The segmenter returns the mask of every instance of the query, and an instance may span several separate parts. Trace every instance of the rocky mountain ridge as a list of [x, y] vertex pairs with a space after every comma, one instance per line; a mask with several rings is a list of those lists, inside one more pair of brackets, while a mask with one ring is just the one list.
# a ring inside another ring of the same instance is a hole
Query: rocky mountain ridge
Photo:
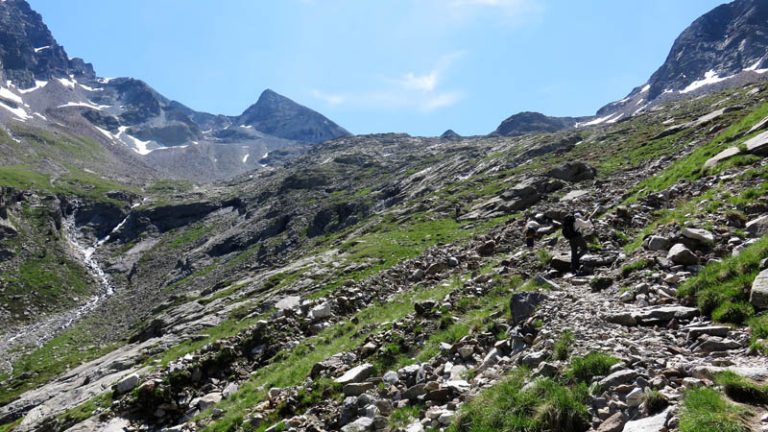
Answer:
[[309, 145], [349, 135], [347, 131], [323, 116], [270, 90], [265, 91], [256, 103], [239, 116], [214, 115], [195, 111], [178, 102], [167, 99], [142, 81], [130, 78], [103, 79], [97, 77], [92, 66], [79, 59], [69, 59], [63, 47], [58, 44], [38, 14], [34, 12], [24, 0], [8, 0], [0, 4], [0, 62], [3, 78], [0, 90], [0, 119], [6, 124], [21, 123], [44, 130], [60, 129], [80, 135], [87, 135], [108, 147], [117, 145], [126, 147], [135, 153], [130, 163], [143, 163], [163, 175], [203, 182], [232, 176], [262, 167], [261, 161], [272, 151], [287, 148], [297, 152]]

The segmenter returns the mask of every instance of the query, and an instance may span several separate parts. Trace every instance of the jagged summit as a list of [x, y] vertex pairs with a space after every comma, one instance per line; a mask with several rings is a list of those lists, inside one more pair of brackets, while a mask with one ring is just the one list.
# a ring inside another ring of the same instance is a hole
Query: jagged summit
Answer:
[[29, 88], [34, 86], [36, 80], [44, 81], [52, 78], [72, 75], [93, 78], [94, 74], [92, 66], [77, 58], [70, 59], [62, 46], [58, 44], [38, 13], [33, 10], [25, 0], [5, 0], [0, 3], [0, 60], [3, 81], [8, 80], [14, 81], [19, 88]]
[[251, 126], [265, 133], [282, 138], [309, 143], [317, 143], [350, 135], [350, 133], [324, 116], [277, 93], [270, 89], [266, 89], [260, 96], [257, 102], [244, 111], [238, 120], [238, 124]]
[[637, 87], [624, 99], [607, 105], [598, 111], [601, 122], [615, 121], [620, 118], [644, 112], [654, 103], [698, 94], [766, 79], [768, 75], [768, 2], [761, 0], [736, 0], [717, 7], [694, 21], [675, 41], [666, 60], [645, 84]]

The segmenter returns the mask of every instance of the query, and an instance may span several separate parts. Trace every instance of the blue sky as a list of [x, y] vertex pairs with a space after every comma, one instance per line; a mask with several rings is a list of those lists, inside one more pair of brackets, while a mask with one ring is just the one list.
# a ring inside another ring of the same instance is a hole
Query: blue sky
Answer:
[[232, 0], [29, 0], [70, 54], [93, 63], [100, 77], [130, 76], [144, 80], [165, 95], [200, 111], [236, 115], [255, 102], [263, 89], [270, 88], [320, 112], [355, 133], [405, 132], [417, 135], [438, 135], [449, 127], [464, 135], [492, 132], [503, 119], [516, 112], [530, 110], [558, 116], [589, 115], [608, 102], [624, 97], [634, 86], [641, 85], [664, 60], [676, 36], [696, 18], [724, 1], [718, 0]]

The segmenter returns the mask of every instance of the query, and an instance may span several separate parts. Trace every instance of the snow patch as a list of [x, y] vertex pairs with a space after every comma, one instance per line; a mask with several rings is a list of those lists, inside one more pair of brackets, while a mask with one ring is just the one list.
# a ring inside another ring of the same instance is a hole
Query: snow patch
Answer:
[[251, 154], [247, 154], [243, 157], [242, 162], [244, 165], [247, 161], [250, 155]]
[[598, 118], [588, 122], [582, 123], [577, 123], [576, 127], [581, 127], [598, 125], [603, 123], [610, 122], [611, 119], [617, 115], [614, 113], [608, 115], [604, 117]]
[[649, 91], [651, 87], [651, 85], [650, 84], [646, 84], [641, 90], [640, 93], [645, 93]]
[[680, 92], [680, 93], [684, 94], [692, 92], [706, 86], [718, 83], [726, 80], [732, 77], [719, 77], [718, 73], [713, 70], [709, 70], [711, 71], [706, 72], [704, 78], [693, 82]]
[[15, 116], [16, 120], [23, 122], [32, 117], [21, 107], [13, 108], [0, 101], [0, 108], [3, 108], [11, 112]]
[[107, 130], [101, 128], [96, 126], [94, 126], [98, 131], [108, 138], [112, 140], [116, 140], [117, 138], [116, 136]]
[[3, 87], [0, 87], [0, 97], [20, 105], [23, 105], [23, 101], [22, 98], [9, 90]]
[[110, 107], [106, 105], [96, 105], [92, 103], [88, 102], [69, 102], [58, 106], [58, 108], [77, 107], [83, 107], [92, 109], [100, 111], [106, 108]]
[[34, 113], [33, 114], [33, 115], [38, 117], [45, 121], [49, 120], [43, 115], [37, 112], [36, 112]]
[[64, 78], [57, 78], [57, 82], [58, 81], [65, 87], [69, 88], [74, 89], [77, 83], [75, 80], [68, 79]]
[[100, 78], [98, 78], [97, 81], [98, 82], [102, 84], [107, 84], [113, 80], [114, 80], [114, 78], [102, 77]]
[[152, 152], [152, 150], [148, 149], [148, 145], [152, 142], [150, 141], [143, 141], [137, 138], [130, 135], [126, 134], [126, 138], [133, 144], [134, 148], [133, 150], [137, 153], [141, 155], [146, 155]]
[[52, 47], [49, 45], [47, 46], [45, 46], [34, 48], [35, 53], [37, 53], [46, 49], [50, 49]]
[[761, 63], [763, 62], [764, 58], [760, 58], [751, 66], [743, 70], [746, 72], [750, 72], [748, 71], [754, 72], [760, 74], [764, 74], [764, 73], [768, 72], [768, 68], [760, 69], [758, 69]]
[[35, 86], [27, 89], [19, 89], [18, 92], [22, 94], [25, 94], [33, 92], [44, 87], [48, 84], [48, 81], [39, 81], [35, 80]]

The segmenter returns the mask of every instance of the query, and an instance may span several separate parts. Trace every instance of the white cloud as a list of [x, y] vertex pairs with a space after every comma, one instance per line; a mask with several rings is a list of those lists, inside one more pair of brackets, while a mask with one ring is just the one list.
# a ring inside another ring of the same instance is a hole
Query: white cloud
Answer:
[[442, 57], [430, 71], [422, 73], [409, 71], [396, 78], [383, 78], [381, 88], [366, 91], [343, 93], [334, 93], [317, 90], [312, 90], [312, 96], [331, 106], [346, 106], [369, 109], [409, 109], [424, 112], [429, 112], [455, 105], [463, 98], [464, 92], [457, 90], [447, 90], [442, 88], [442, 84], [445, 73], [465, 52], [457, 52]]

